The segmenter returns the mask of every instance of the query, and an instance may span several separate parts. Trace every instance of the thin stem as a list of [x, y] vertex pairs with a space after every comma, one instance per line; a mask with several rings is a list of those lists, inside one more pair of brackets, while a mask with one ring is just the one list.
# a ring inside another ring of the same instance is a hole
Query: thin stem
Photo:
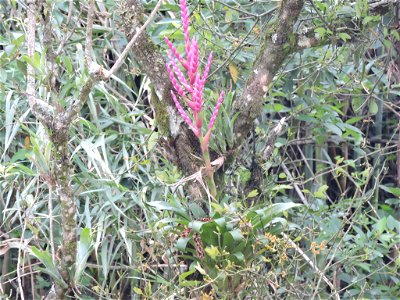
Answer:
[[95, 5], [94, 0], [91, 0], [89, 3], [87, 21], [86, 35], [85, 56], [87, 64], [89, 67], [92, 63], [92, 53], [93, 49], [92, 45], [93, 41], [92, 37], [93, 27], [94, 7]]
[[53, 262], [57, 261], [56, 260], [56, 257], [55, 252], [56, 252], [54, 240], [54, 232], [53, 209], [53, 205], [52, 201], [53, 193], [53, 189], [51, 185], [49, 185], [49, 198], [48, 202], [49, 218], [49, 225], [50, 237], [51, 253]]
[[215, 200], [217, 196], [217, 193], [214, 179], [213, 174], [213, 169], [211, 165], [210, 155], [209, 154], [208, 145], [203, 145], [205, 144], [204, 137], [200, 134], [199, 139], [203, 154], [203, 158], [205, 165], [206, 174], [206, 178], [207, 184], [211, 195]]

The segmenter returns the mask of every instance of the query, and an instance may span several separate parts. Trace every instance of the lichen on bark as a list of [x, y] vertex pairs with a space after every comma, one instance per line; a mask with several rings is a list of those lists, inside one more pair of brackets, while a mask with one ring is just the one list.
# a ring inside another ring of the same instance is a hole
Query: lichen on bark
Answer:
[[244, 90], [240, 97], [234, 102], [234, 112], [239, 114], [234, 127], [235, 141], [233, 149], [239, 149], [239, 147], [247, 136], [252, 127], [253, 122], [259, 115], [270, 85], [282, 64], [289, 54], [293, 52], [296, 45], [295, 39], [291, 38], [294, 26], [304, 4], [304, 0], [284, 0], [281, 4], [280, 12], [274, 27], [265, 34], [264, 41], [259, 54], [254, 64], [252, 73], [247, 82]]

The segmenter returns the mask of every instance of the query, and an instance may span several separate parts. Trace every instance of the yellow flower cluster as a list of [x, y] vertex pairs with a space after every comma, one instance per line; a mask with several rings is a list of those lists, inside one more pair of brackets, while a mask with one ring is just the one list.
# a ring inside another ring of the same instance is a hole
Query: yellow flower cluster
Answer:
[[292, 246], [287, 243], [286, 240], [278, 237], [277, 236], [267, 232], [267, 233], [264, 234], [265, 238], [268, 240], [268, 244], [263, 246], [265, 249], [272, 252], [277, 252], [278, 254], [278, 264], [282, 264], [288, 260], [288, 257], [286, 253], [287, 249], [292, 248]]
[[317, 244], [317, 243], [313, 241], [310, 248], [311, 252], [315, 254], [319, 254], [326, 249], [326, 241], [322, 241], [321, 244]]

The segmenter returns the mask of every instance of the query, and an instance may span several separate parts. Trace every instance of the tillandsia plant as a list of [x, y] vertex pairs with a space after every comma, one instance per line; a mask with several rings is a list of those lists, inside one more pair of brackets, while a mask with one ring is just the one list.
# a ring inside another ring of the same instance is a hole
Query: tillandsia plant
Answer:
[[[221, 92], [209, 122], [205, 135], [203, 129], [202, 110], [203, 112], [203, 92], [210, 69], [212, 60], [212, 51], [209, 56], [202, 75], [200, 71], [200, 61], [198, 43], [194, 37], [190, 40], [189, 29], [189, 15], [186, 0], [180, 0], [181, 18], [183, 26], [185, 46], [185, 58], [181, 56], [170, 40], [165, 36], [165, 40], [170, 50], [167, 52], [169, 61], [166, 64], [169, 76], [173, 85], [175, 92], [171, 90], [172, 98], [179, 112], [184, 120], [194, 133], [200, 142], [202, 152], [205, 165], [206, 175], [208, 185], [211, 195], [215, 198], [217, 193], [213, 177], [213, 170], [211, 164], [209, 150], [209, 141], [212, 129], [218, 114], [219, 108], [224, 98], [224, 91]], [[178, 99], [182, 99], [190, 109], [193, 115], [192, 118], [186, 113]], [[179, 62], [183, 69], [182, 71], [177, 62]], [[176, 97], [175, 91], [178, 95]]]

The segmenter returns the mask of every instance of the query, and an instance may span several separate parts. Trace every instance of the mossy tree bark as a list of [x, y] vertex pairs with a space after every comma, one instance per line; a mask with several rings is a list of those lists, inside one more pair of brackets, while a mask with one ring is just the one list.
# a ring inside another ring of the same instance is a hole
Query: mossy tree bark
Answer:
[[[173, 146], [174, 153], [178, 167], [183, 171], [185, 175], [191, 175], [199, 171], [202, 162], [194, 157], [201, 157], [201, 149], [198, 140], [188, 126], [184, 123], [179, 114], [171, 97], [170, 92], [173, 88], [166, 69], [164, 59], [161, 53], [157, 47], [150, 39], [148, 35], [144, 32], [133, 46], [133, 53], [142, 70], [144, 71], [154, 85], [157, 96], [161, 101], [154, 105], [158, 119], [164, 119], [162, 123], [169, 127], [165, 128], [168, 136], [169, 144]], [[139, 0], [127, 0], [122, 2], [119, 10], [122, 20], [120, 28], [125, 33], [129, 40], [144, 23], [144, 17], [143, 8]], [[203, 202], [204, 194], [202, 187], [198, 184], [190, 183], [189, 187], [191, 199], [199, 202]], [[155, 98], [151, 100], [157, 101]]]
[[[349, 18], [338, 19], [332, 25], [334, 34], [330, 37], [319, 38], [313, 30], [301, 33], [295, 31], [295, 26], [303, 9], [305, 0], [281, 0], [279, 14], [271, 30], [265, 33], [264, 40], [253, 67], [253, 71], [240, 95], [235, 99], [234, 108], [239, 114], [234, 126], [235, 144], [226, 154], [228, 163], [234, 159], [240, 146], [248, 136], [254, 121], [259, 115], [274, 77], [290, 55], [304, 49], [338, 42], [341, 39], [336, 36], [341, 32], [347, 32], [353, 40], [358, 30]], [[156, 114], [166, 110], [169, 114], [169, 139], [174, 148], [177, 158], [176, 163], [186, 175], [191, 175], [198, 171], [199, 163], [194, 157], [200, 153], [198, 142], [193, 134], [183, 122], [179, 122], [180, 117], [177, 113], [169, 92], [172, 88], [170, 84], [163, 57], [157, 48], [151, 41], [147, 34], [143, 33], [133, 47], [133, 53], [142, 70], [147, 74], [154, 85], [162, 104], [155, 107]], [[122, 21], [120, 28], [130, 38], [144, 21], [144, 15], [140, 0], [125, 0], [121, 2], [120, 13]], [[382, 2], [378, 4], [370, 4], [369, 9], [372, 14], [387, 12], [388, 3]], [[272, 135], [279, 134], [279, 130], [273, 130]], [[276, 136], [272, 136], [269, 140], [275, 140]], [[279, 129], [283, 124], [278, 124]]]
[[[77, 212], [71, 180], [72, 170], [68, 145], [69, 136], [68, 132], [70, 125], [65, 113], [61, 111], [57, 111], [52, 105], [36, 98], [36, 93], [35, 70], [29, 63], [27, 69], [27, 91], [28, 101], [32, 111], [35, 116], [46, 128], [53, 146], [52, 151], [53, 162], [52, 163], [51, 174], [45, 174], [49, 184], [55, 187], [58, 200], [61, 208], [62, 230], [61, 261], [58, 263], [60, 272], [68, 287], [56, 284], [56, 299], [63, 299], [72, 291], [73, 285], [70, 279], [76, 259], [77, 247]], [[42, 5], [48, 5], [42, 1], [29, 0], [28, 5], [27, 17], [28, 23], [28, 38], [27, 43], [28, 55], [33, 58], [36, 40], [36, 28], [37, 4]], [[45, 30], [44, 32], [46, 45], [49, 49], [47, 53], [52, 53], [52, 34]], [[51, 88], [55, 86], [51, 84], [50, 88], [51, 92], [56, 93], [57, 89]], [[55, 78], [58, 74], [52, 73], [51, 78]], [[48, 61], [54, 60], [51, 56]], [[53, 72], [53, 68], [48, 72]]]
[[[296, 48], [297, 37], [292, 33], [293, 26], [297, 19], [303, 6], [304, 0], [284, 0], [281, 5], [280, 15], [276, 25], [276, 30], [267, 35], [254, 68], [254, 74], [249, 79], [243, 93], [235, 102], [235, 107], [240, 114], [235, 127], [236, 143], [234, 148], [238, 148], [251, 129], [253, 121], [258, 115], [273, 78], [289, 54]], [[143, 71], [147, 74], [154, 85], [163, 106], [163, 111], [167, 111], [169, 115], [164, 117], [169, 119], [169, 144], [173, 145], [179, 168], [188, 176], [198, 172], [201, 164], [196, 158], [201, 155], [199, 143], [192, 132], [181, 119], [172, 100], [169, 92], [172, 88], [163, 57], [146, 33], [143, 33], [133, 47], [133, 53]], [[122, 20], [120, 27], [125, 33], [129, 39], [141, 25], [144, 20], [143, 8], [138, 0], [126, 0], [121, 3], [120, 12]], [[190, 191], [191, 197], [200, 201], [205, 198], [200, 185], [190, 185]], [[271, 43], [272, 37], [276, 37], [275, 42]], [[155, 113], [160, 113], [161, 109]]]

